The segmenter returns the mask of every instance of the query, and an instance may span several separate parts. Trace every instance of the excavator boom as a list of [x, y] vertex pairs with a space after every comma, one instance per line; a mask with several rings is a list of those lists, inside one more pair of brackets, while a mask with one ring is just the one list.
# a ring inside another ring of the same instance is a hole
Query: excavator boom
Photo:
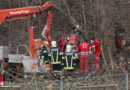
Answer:
[[52, 6], [53, 5], [49, 2], [46, 3], [42, 6], [32, 6], [28, 7], [18, 8], [10, 9], [0, 10], [0, 24], [6, 21], [14, 20], [23, 19], [37, 17], [45, 10], [45, 11], [49, 11]]
[[[49, 43], [50, 44], [52, 40], [50, 35], [50, 31], [53, 14], [52, 12], [53, 6], [53, 4], [49, 2], [47, 2], [42, 6], [34, 6], [19, 8], [10, 9], [0, 10], [0, 24], [1, 24], [6, 21], [16, 20], [29, 18], [33, 18], [37, 17], [41, 15], [41, 13], [45, 12], [47, 15], [47, 21], [45, 26], [42, 32], [42, 37], [44, 37]], [[36, 44], [34, 43], [38, 43], [39, 44], [36, 40], [36, 42], [33, 40], [33, 28], [30, 26], [29, 30], [30, 34], [29, 33], [30, 41], [30, 45], [29, 43], [30, 48], [31, 58], [33, 58], [36, 56], [36, 52], [34, 55], [34, 53], [36, 50]]]

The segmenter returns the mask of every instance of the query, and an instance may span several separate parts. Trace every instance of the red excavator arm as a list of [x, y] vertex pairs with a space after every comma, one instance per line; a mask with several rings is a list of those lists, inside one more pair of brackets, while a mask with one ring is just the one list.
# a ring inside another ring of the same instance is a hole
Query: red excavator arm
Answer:
[[49, 2], [46, 3], [42, 6], [33, 6], [20, 8], [8, 9], [4, 10], [0, 10], [0, 24], [6, 21], [15, 20], [29, 18], [31, 18], [39, 16], [44, 10], [49, 11], [50, 11], [50, 9], [52, 6], [53, 5]]
[[[42, 6], [33, 6], [20, 8], [8, 9], [4, 10], [0, 10], [0, 24], [6, 21], [16, 20], [30, 18], [34, 18], [40, 16], [42, 12], [43, 14], [44, 10], [46, 12], [48, 17], [47, 20], [46, 24], [42, 32], [42, 36], [47, 40], [49, 41], [49, 45], [50, 44], [52, 40], [50, 35], [50, 31], [53, 14], [52, 11], [53, 7], [52, 9], [53, 4], [49, 2], [47, 2]], [[29, 30], [30, 34], [29, 35], [30, 41], [29, 39], [30, 43], [30, 48], [31, 58], [35, 58], [37, 56], [36, 54], [36, 50], [34, 50], [38, 48], [38, 47], [36, 48], [36, 44], [39, 44], [39, 41], [34, 40], [33, 37], [33, 31], [32, 29], [34, 28], [30, 27]]]
[[42, 35], [43, 37], [49, 41], [49, 43], [51, 42], [50, 31], [52, 19], [53, 14], [52, 11], [52, 5], [53, 7], [52, 3], [48, 2], [47, 2], [42, 6], [33, 6], [20, 8], [8, 9], [4, 10], [0, 10], [0, 24], [6, 21], [15, 20], [21, 19], [32, 18], [37, 17], [42, 14], [44, 10], [47, 14], [48, 18], [47, 17], [47, 22], [43, 30]]
[[43, 37], [47, 40], [49, 41], [49, 45], [50, 45], [52, 40], [50, 35], [50, 31], [52, 20], [53, 14], [52, 9], [54, 8], [48, 8], [48, 4], [46, 2], [44, 5], [44, 8], [46, 8], [46, 12], [48, 17], [47, 20], [46, 24], [43, 30], [41, 36], [42, 34], [42, 38]]

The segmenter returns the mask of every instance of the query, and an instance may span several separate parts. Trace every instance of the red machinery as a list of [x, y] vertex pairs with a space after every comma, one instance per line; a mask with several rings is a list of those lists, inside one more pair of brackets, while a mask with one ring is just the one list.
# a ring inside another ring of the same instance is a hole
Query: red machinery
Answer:
[[[42, 12], [43, 14], [44, 10], [46, 12], [48, 17], [47, 20], [46, 24], [43, 30], [42, 35], [45, 39], [49, 41], [50, 44], [52, 40], [50, 35], [50, 31], [53, 14], [52, 11], [53, 8], [51, 7], [53, 6], [52, 3], [48, 2], [47, 2], [42, 6], [33, 6], [20, 8], [8, 9], [4, 10], [0, 10], [0, 24], [6, 21], [16, 20], [20, 19], [33, 18], [40, 16]], [[29, 35], [30, 43], [29, 41], [30, 50], [30, 54], [31, 52], [30, 58], [32, 58], [32, 59], [37, 57], [36, 50], [40, 48], [38, 47], [41, 47], [41, 39], [33, 39], [33, 29], [30, 25], [29, 30]]]

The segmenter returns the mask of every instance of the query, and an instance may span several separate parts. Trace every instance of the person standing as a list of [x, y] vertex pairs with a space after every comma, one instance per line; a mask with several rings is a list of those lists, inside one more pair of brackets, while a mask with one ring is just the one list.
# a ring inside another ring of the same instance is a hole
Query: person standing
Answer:
[[47, 41], [43, 41], [43, 45], [41, 49], [40, 54], [38, 57], [39, 59], [43, 59], [43, 65], [49, 64], [48, 52], [47, 48], [49, 45]]
[[78, 25], [75, 26], [77, 27], [73, 27], [73, 31], [74, 29], [73, 33], [76, 35], [78, 35], [80, 40], [78, 41], [83, 40], [83, 35], [84, 31], [80, 29], [80, 26]]
[[52, 41], [51, 43], [51, 47], [52, 47], [50, 50], [50, 54], [48, 55], [51, 60], [52, 69], [55, 71], [60, 71], [61, 69], [61, 60], [60, 55], [61, 57], [61, 52], [57, 47], [56, 41]]
[[85, 65], [85, 70], [87, 73], [88, 69], [87, 67], [88, 67], [89, 60], [88, 56], [90, 45], [91, 44], [87, 43], [87, 39], [86, 41], [81, 42], [78, 47], [79, 56], [80, 62], [80, 70], [83, 71], [84, 69], [84, 63]]
[[123, 53], [124, 52], [124, 48], [122, 44], [123, 37], [123, 33], [125, 33], [125, 30], [124, 29], [120, 27], [118, 22], [116, 22], [114, 26], [115, 30], [114, 32], [115, 34], [115, 42], [116, 50], [116, 54]]
[[74, 29], [73, 33], [78, 35], [78, 36], [82, 35], [84, 31], [80, 29], [79, 25], [76, 25], [76, 27], [73, 27], [73, 31]]
[[74, 54], [71, 50], [71, 45], [67, 45], [66, 50], [66, 51], [62, 57], [62, 64], [61, 64], [63, 69], [68, 71], [68, 78], [70, 79], [71, 78], [71, 74], [73, 71], [76, 65], [76, 58]]
[[[60, 73], [58, 73], [59, 71], [61, 71], [62, 68], [61, 68], [61, 57], [62, 57], [62, 53], [61, 50], [58, 49], [56, 41], [53, 41], [51, 42], [51, 46], [52, 48], [50, 49], [50, 53], [48, 54], [51, 63], [51, 66], [53, 71], [53, 75], [55, 78], [59, 79], [60, 76]], [[57, 72], [58, 71], [58, 72]]]
[[67, 38], [63, 36], [64, 37], [61, 37], [59, 42], [58, 43], [58, 47], [61, 51], [65, 52], [67, 42]]
[[90, 40], [92, 45], [93, 51], [92, 51], [94, 54], [95, 55], [92, 61], [93, 62], [92, 67], [93, 71], [95, 68], [95, 66], [97, 71], [99, 71], [100, 67], [99, 69], [100, 66], [99, 65], [99, 60], [101, 53], [100, 42], [99, 41], [94, 39], [93, 37], [91, 40]]

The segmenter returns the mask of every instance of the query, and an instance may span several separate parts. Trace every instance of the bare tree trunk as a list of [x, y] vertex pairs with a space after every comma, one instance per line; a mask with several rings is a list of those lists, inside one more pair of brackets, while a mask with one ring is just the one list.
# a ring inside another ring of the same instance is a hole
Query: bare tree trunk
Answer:
[[[104, 51], [106, 57], [108, 52], [107, 51], [108, 49], [106, 48], [110, 46], [109, 40], [110, 42], [109, 37], [109, 33], [107, 29], [107, 18], [108, 20], [107, 15], [107, 6], [106, 2], [105, 4], [106, 0], [99, 0], [100, 10], [101, 23], [100, 24], [101, 35], [100, 38], [101, 42], [104, 47], [105, 53]], [[108, 60], [110, 59], [108, 58], [107, 58]]]
[[[106, 42], [105, 43], [106, 37], [105, 33], [106, 29], [106, 13], [105, 4], [105, 0], [99, 0], [100, 10], [101, 21], [100, 25], [100, 29], [102, 33], [102, 35], [103, 35], [104, 32], [104, 36], [102, 36], [101, 35], [101, 40], [103, 43], [103, 40], [105, 44]], [[103, 39], [104, 37], [104, 41]]]

